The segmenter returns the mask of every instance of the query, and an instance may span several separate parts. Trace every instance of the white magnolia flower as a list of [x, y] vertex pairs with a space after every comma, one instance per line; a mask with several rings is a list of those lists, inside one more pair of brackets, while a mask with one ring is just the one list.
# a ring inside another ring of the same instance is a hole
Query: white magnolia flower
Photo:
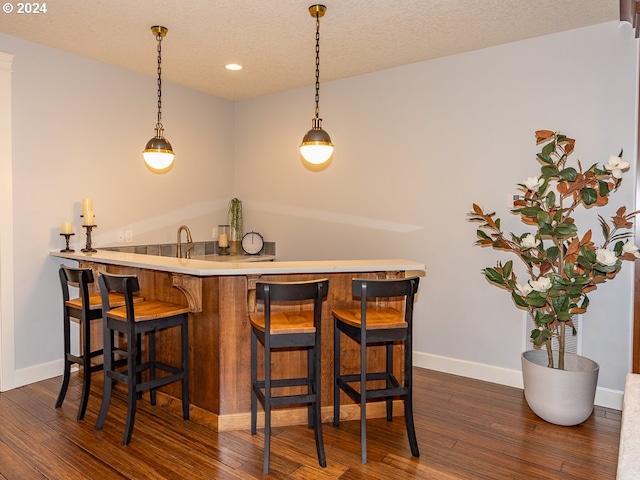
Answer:
[[623, 246], [622, 250], [626, 253], [629, 253], [633, 255], [637, 258], [640, 258], [640, 253], [638, 247], [630, 240], [628, 240]]
[[605, 169], [611, 171], [614, 178], [620, 179], [622, 176], [623, 170], [626, 170], [630, 166], [629, 162], [623, 161], [620, 157], [616, 156], [610, 156], [608, 164], [605, 165]]
[[538, 177], [528, 177], [523, 183], [527, 189], [532, 191], [536, 191], [543, 185], [544, 181], [544, 180]]
[[597, 262], [603, 265], [607, 266], [611, 266], [615, 265], [618, 259], [615, 252], [605, 248], [601, 248], [596, 250], [596, 258]]
[[533, 234], [527, 234], [521, 241], [521, 247], [524, 249], [528, 249], [536, 247], [540, 244], [540, 240], [536, 238]]
[[526, 284], [516, 284], [515, 289], [514, 289], [517, 294], [523, 297], [526, 297], [533, 289], [529, 283], [524, 283]]
[[530, 287], [531, 285], [532, 290], [539, 292], [545, 292], [551, 288], [551, 281], [546, 277], [541, 277], [536, 280], [533, 280], [529, 281]]

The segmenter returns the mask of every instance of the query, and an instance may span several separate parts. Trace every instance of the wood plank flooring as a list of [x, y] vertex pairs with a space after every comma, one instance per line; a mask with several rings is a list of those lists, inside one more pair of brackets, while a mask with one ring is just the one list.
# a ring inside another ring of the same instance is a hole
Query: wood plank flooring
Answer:
[[[593, 415], [579, 427], [559, 427], [540, 420], [527, 407], [521, 390], [418, 368], [414, 370], [415, 420], [421, 458], [411, 457], [402, 416], [393, 420], [375, 419], [367, 421], [368, 465], [361, 465], [359, 453], [359, 421], [344, 422], [336, 429], [329, 423], [322, 425], [328, 466], [323, 470], [317, 463], [313, 431], [303, 426], [273, 428], [270, 478], [303, 479], [401, 479], [412, 478], [442, 480], [479, 479], [527, 479], [600, 480], [615, 479], [621, 415], [618, 411], [597, 407]], [[120, 391], [115, 391], [104, 430], [94, 431], [101, 394], [102, 378], [99, 372], [94, 377], [88, 410], [84, 420], [76, 421], [81, 379], [74, 373], [64, 406], [57, 410], [54, 406], [60, 383], [59, 377], [0, 394], [0, 479], [245, 479], [262, 478], [262, 429], [254, 437], [247, 431], [218, 433], [180, 417], [160, 406], [152, 407], [144, 399], [139, 404], [131, 445], [121, 446], [125, 412], [125, 397]]]

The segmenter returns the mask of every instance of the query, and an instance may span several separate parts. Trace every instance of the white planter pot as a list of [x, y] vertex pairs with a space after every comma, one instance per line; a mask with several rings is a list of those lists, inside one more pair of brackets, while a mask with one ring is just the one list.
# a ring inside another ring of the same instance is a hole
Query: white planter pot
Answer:
[[[547, 367], [547, 353], [545, 349], [524, 351], [521, 358], [525, 398], [528, 404], [535, 414], [546, 421], [560, 425], [567, 426], [580, 424], [590, 416], [593, 410], [599, 367], [597, 363], [585, 357], [573, 354], [565, 354], [565, 371]], [[555, 364], [557, 367], [557, 352], [554, 352], [555, 358]]]

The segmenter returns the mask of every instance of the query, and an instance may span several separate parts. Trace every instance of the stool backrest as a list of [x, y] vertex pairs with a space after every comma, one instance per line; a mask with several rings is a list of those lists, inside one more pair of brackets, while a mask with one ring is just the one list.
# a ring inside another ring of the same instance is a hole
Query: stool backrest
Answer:
[[111, 308], [109, 301], [109, 292], [115, 292], [120, 293], [124, 296], [128, 322], [133, 322], [134, 316], [133, 304], [134, 306], [133, 294], [140, 290], [137, 276], [133, 275], [121, 275], [106, 273], [100, 273], [99, 278], [99, 283], [103, 309], [103, 316], [106, 320], [106, 314]]
[[265, 332], [270, 332], [270, 319], [272, 302], [293, 302], [298, 301], [313, 300], [314, 308], [314, 325], [318, 333], [320, 331], [322, 300], [327, 295], [328, 289], [328, 279], [321, 279], [319, 280], [297, 282], [256, 282], [256, 298], [264, 302]]
[[404, 313], [405, 321], [411, 330], [413, 314], [413, 306], [419, 283], [419, 277], [410, 277], [399, 279], [353, 279], [352, 284], [352, 296], [361, 298], [361, 313], [363, 328], [365, 327], [366, 321], [366, 315], [367, 301], [371, 299], [382, 298], [404, 297]]
[[82, 301], [83, 309], [89, 310], [90, 306], [89, 297], [89, 285], [93, 283], [94, 281], [93, 271], [88, 268], [75, 268], [64, 265], [60, 265], [59, 271], [59, 275], [62, 291], [63, 301], [63, 305], [70, 300], [70, 294], [69, 287], [77, 287], [79, 290], [79, 295]]

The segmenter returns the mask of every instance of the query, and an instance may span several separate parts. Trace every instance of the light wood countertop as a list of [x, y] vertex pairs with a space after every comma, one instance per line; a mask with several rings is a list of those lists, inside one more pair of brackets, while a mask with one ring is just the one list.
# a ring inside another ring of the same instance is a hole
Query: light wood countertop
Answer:
[[244, 257], [242, 261], [217, 261], [219, 257], [211, 255], [196, 257], [188, 259], [103, 250], [98, 249], [96, 253], [50, 251], [51, 256], [73, 260], [134, 267], [199, 276], [221, 276], [305, 273], [333, 273], [356, 272], [396, 271], [425, 271], [425, 264], [403, 259], [344, 260], [272, 261], [275, 257], [266, 255], [250, 257]]

